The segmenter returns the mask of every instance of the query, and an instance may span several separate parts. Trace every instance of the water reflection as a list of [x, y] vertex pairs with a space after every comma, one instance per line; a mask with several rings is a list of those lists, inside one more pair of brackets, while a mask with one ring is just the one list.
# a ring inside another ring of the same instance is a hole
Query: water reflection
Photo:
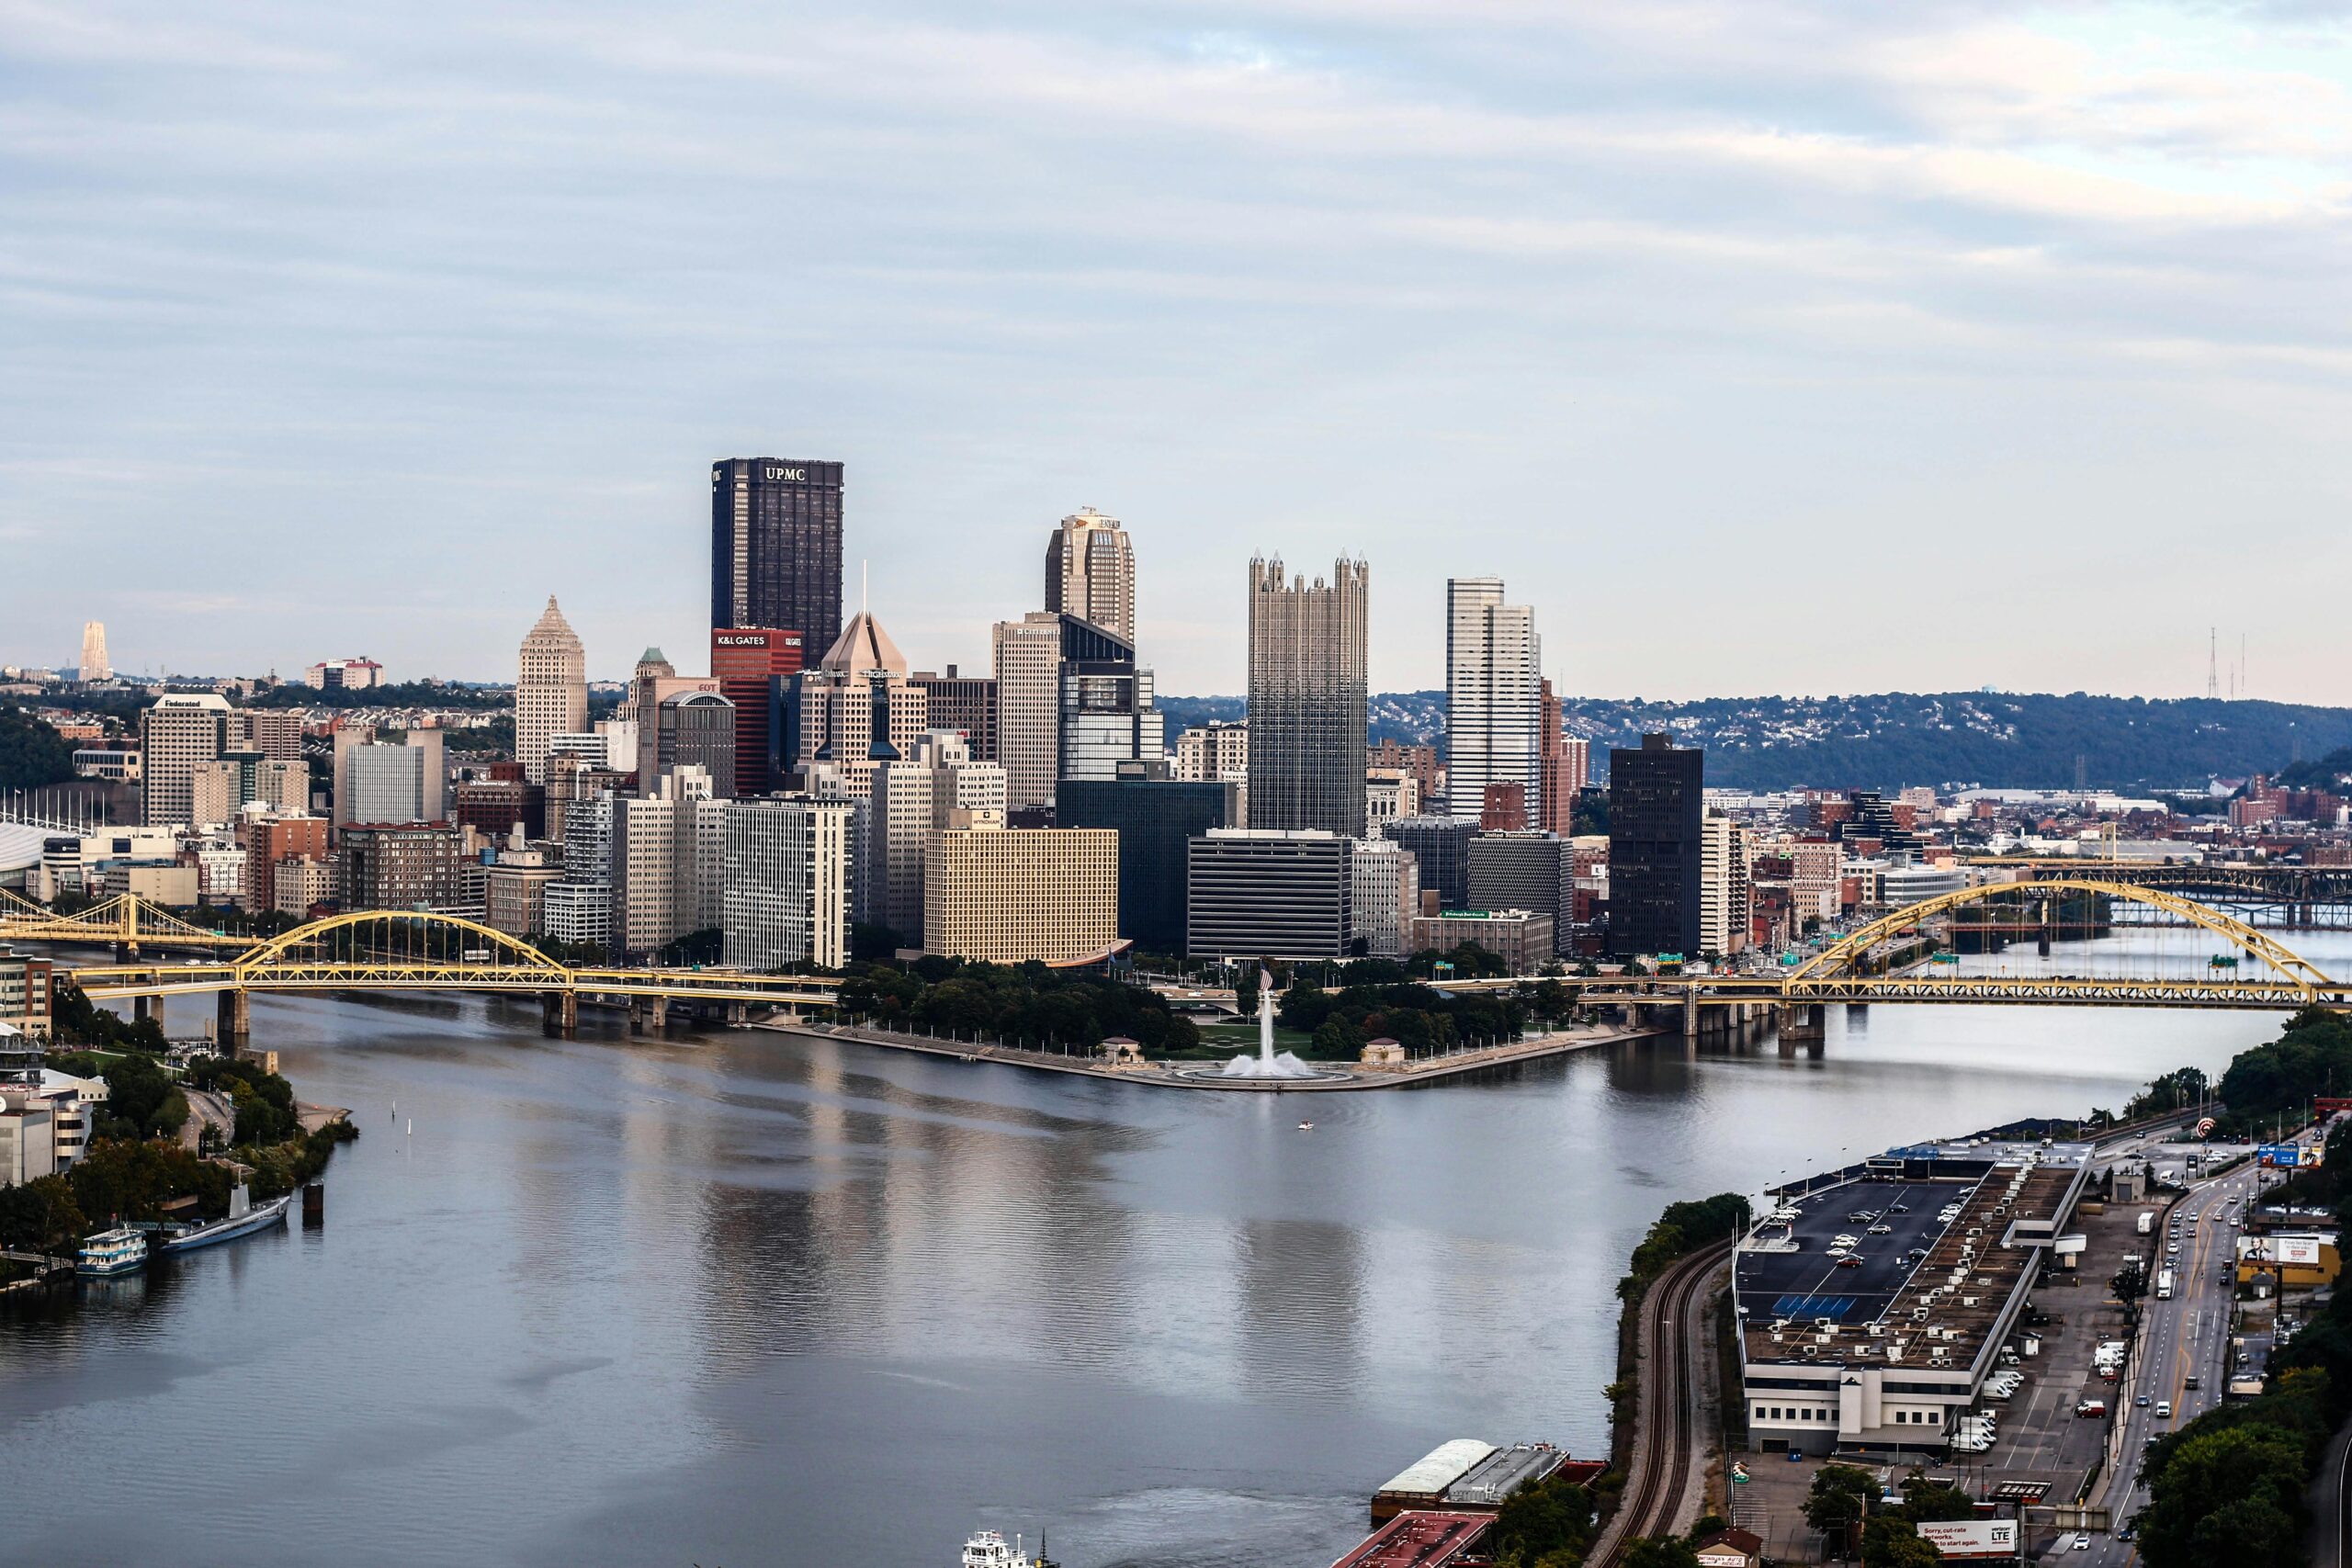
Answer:
[[[1833, 1010], [1822, 1055], [1782, 1057], [1770, 1043], [1636, 1042], [1450, 1087], [1318, 1101], [1306, 1134], [1294, 1099], [1163, 1093], [743, 1032], [648, 1041], [594, 1019], [575, 1043], [545, 1040], [535, 1008], [475, 1000], [368, 1004], [312, 997], [258, 1002], [255, 1028], [311, 1099], [355, 1107], [363, 1139], [335, 1157], [326, 1227], [195, 1254], [179, 1268], [0, 1313], [0, 1473], [23, 1484], [71, 1472], [107, 1507], [23, 1521], [0, 1540], [0, 1561], [316, 1561], [323, 1540], [353, 1562], [947, 1562], [969, 1528], [1053, 1529], [1056, 1554], [1073, 1566], [1330, 1561], [1356, 1535], [1367, 1489], [1444, 1437], [1538, 1438], [1598, 1447], [1623, 1258], [1665, 1201], [1792, 1175], [1899, 1140], [2121, 1102], [2148, 1076], [2188, 1062], [2212, 1068], [2277, 1027], [2260, 1015], [1972, 1008]], [[2120, 942], [1969, 961], [2074, 973], [2116, 961]], [[2352, 935], [2294, 938], [2323, 968], [2352, 967]], [[2165, 963], [2202, 964], [2210, 942], [2165, 939]]]

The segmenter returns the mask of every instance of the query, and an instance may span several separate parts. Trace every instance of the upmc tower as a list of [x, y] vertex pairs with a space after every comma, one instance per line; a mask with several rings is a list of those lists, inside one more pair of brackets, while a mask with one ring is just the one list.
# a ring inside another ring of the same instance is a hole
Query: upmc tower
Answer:
[[712, 468], [712, 628], [786, 628], [801, 634], [805, 647], [821, 654], [838, 638], [842, 626], [842, 463], [761, 458], [719, 460]]

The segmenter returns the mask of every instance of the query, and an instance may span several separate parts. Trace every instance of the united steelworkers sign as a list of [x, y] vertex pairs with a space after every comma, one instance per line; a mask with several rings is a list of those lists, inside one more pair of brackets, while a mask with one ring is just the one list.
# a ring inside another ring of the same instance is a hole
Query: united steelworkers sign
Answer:
[[2015, 1519], [1984, 1519], [1965, 1521], [1925, 1522], [1917, 1526], [1917, 1532], [1947, 1558], [2016, 1558], [2019, 1549], [2019, 1526]]

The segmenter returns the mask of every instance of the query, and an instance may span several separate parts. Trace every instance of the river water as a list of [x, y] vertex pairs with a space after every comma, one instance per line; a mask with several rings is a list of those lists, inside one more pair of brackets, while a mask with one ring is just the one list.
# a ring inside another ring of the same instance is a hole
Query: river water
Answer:
[[[254, 1023], [306, 1099], [352, 1107], [364, 1136], [334, 1157], [325, 1224], [201, 1253], [153, 1276], [0, 1314], [0, 1473], [13, 1497], [0, 1562], [45, 1563], [943, 1565], [980, 1525], [1049, 1538], [1064, 1564], [1327, 1564], [1361, 1535], [1368, 1493], [1441, 1439], [1462, 1435], [1601, 1447], [1620, 1272], [1663, 1203], [1823, 1167], [1904, 1140], [2120, 1103], [2151, 1075], [2189, 1062], [2213, 1069], [2277, 1030], [2270, 1015], [1928, 1007], [1834, 1014], [1820, 1058], [1636, 1042], [1473, 1084], [1317, 1099], [1159, 1091], [743, 1031], [633, 1040], [592, 1017], [573, 1043], [543, 1038], [536, 1005], [477, 999], [260, 999]], [[2133, 952], [2201, 968], [2211, 938], [2144, 933], [2053, 953], [2046, 966], [2076, 973]], [[2352, 964], [2352, 934], [2288, 937], [2324, 969]], [[2035, 967], [2031, 956], [1968, 961], [1976, 969]]]

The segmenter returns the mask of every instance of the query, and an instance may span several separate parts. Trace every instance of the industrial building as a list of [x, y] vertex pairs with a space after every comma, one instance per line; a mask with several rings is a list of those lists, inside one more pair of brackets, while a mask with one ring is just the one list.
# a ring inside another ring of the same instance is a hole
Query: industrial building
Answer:
[[1940, 1453], [1954, 1419], [1975, 1403], [2045, 1264], [2058, 1254], [2089, 1173], [2090, 1145], [1978, 1141], [1898, 1148], [1838, 1173], [1777, 1190], [1778, 1203], [1737, 1246], [1735, 1278], [1741, 1361], [1751, 1444], [1764, 1452]]

